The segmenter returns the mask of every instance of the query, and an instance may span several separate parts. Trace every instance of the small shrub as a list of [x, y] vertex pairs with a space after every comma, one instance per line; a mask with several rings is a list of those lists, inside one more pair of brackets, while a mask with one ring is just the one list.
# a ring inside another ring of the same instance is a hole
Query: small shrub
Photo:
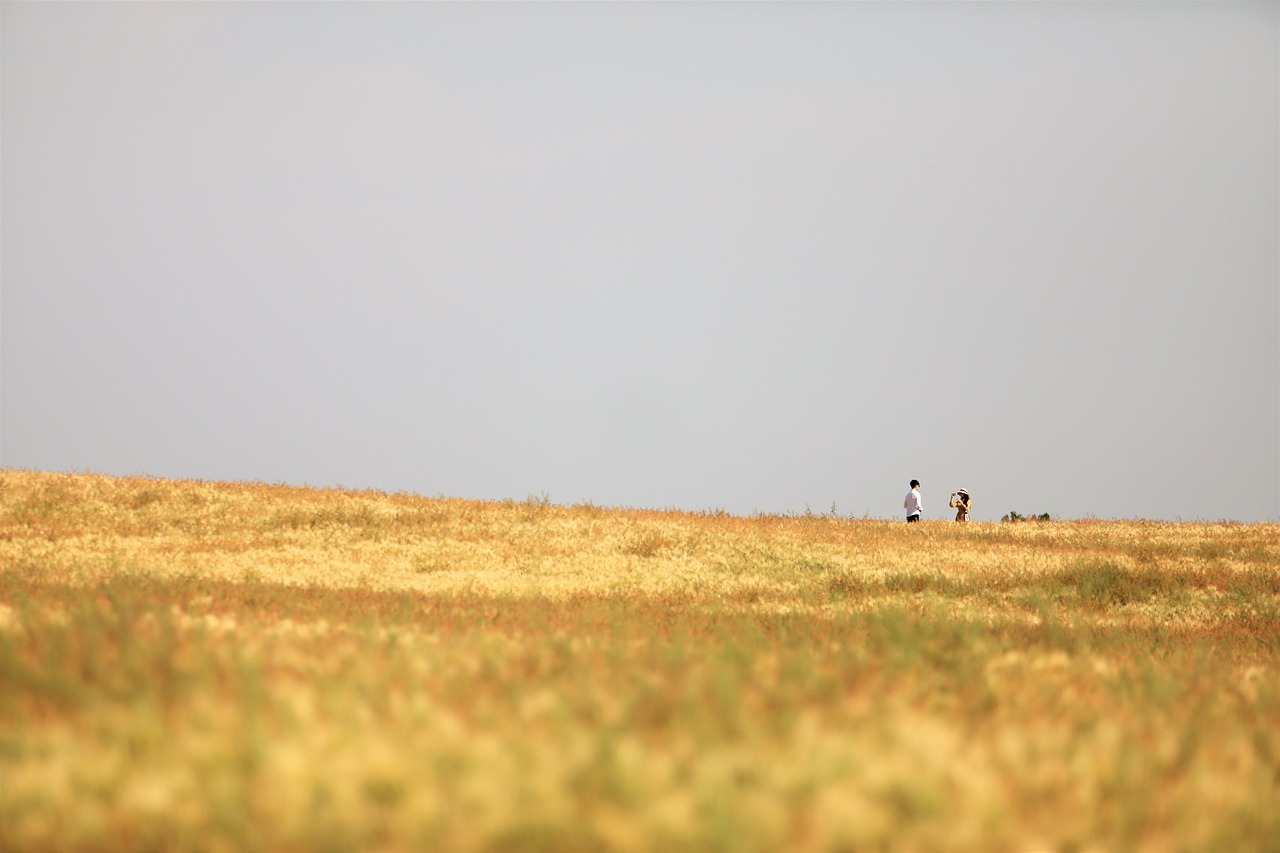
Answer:
[[1050, 513], [1043, 513], [1038, 515], [1024, 516], [1014, 510], [1001, 517], [1002, 522], [1042, 521], [1052, 521]]

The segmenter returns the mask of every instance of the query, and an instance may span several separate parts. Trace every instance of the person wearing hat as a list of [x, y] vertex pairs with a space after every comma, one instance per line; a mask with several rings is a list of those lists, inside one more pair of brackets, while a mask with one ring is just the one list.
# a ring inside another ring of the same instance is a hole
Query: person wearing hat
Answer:
[[950, 507], [957, 509], [956, 522], [967, 522], [969, 518], [970, 506], [970, 496], [966, 489], [961, 489], [951, 494]]

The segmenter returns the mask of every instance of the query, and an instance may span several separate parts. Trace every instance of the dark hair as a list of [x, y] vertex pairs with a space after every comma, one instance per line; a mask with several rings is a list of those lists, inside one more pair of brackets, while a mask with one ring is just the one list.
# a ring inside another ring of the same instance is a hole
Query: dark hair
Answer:
[[966, 508], [967, 508], [970, 502], [970, 496], [967, 494], [959, 494], [958, 496]]
[[913, 488], [918, 487], [920, 484], [918, 480], [912, 479], [910, 482], [910, 486]]

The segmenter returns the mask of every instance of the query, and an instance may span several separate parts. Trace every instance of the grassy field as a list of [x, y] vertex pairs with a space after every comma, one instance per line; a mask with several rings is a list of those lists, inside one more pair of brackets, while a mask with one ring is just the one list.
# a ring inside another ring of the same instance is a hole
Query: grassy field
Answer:
[[923, 524], [559, 507], [536, 500], [486, 503], [345, 491], [0, 471], [0, 850], [1280, 850], [1280, 526], [1119, 522]]

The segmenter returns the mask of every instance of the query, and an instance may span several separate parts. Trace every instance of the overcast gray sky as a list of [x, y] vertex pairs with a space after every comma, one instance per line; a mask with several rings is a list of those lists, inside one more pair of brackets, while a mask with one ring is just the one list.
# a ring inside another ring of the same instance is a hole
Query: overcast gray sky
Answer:
[[825, 512], [896, 519], [910, 478], [923, 480], [926, 517], [945, 518], [948, 492], [968, 487], [980, 521], [1014, 510], [1063, 517], [1280, 520], [1280, 3], [526, 3], [4, 3], [0, 8], [0, 457], [3, 467], [385, 489], [464, 498], [548, 497], [553, 503], [777, 513]]

